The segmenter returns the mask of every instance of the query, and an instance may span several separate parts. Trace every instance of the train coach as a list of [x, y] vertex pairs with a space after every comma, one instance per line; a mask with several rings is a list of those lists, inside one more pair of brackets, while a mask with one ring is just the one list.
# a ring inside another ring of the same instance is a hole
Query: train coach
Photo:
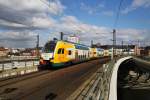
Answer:
[[74, 43], [66, 41], [56, 40], [52, 40], [54, 41], [48, 41], [45, 45], [42, 51], [40, 58], [40, 63], [39, 61], [40, 65], [39, 67], [40, 69], [45, 68], [51, 68], [49, 67], [57, 68], [62, 67], [64, 65], [74, 63], [80, 62], [91, 59], [92, 58], [98, 57], [98, 52], [96, 48], [91, 48], [87, 46], [82, 44]]

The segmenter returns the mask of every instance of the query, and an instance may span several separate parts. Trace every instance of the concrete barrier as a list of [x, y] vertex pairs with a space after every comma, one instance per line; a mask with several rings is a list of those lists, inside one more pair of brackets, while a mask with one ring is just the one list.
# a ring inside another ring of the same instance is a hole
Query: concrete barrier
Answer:
[[66, 100], [117, 100], [117, 72], [119, 67], [121, 63], [127, 60], [133, 58], [131, 57], [125, 57], [123, 58], [122, 58], [116, 61], [117, 60], [113, 60], [108, 63], [103, 65], [103, 67], [99, 68], [96, 73], [95, 73], [80, 87]]
[[5, 70], [1, 72], [0, 73], [0, 78], [4, 78], [14, 76], [21, 75], [33, 72], [38, 71], [37, 66], [29, 66], [31, 67], [26, 67], [15, 69], [11, 69]]
[[109, 94], [109, 99], [107, 100], [117, 100], [117, 76], [119, 67], [121, 64], [123, 62], [132, 58], [133, 57], [125, 57], [120, 59], [114, 64], [114, 66], [112, 72], [110, 83]]

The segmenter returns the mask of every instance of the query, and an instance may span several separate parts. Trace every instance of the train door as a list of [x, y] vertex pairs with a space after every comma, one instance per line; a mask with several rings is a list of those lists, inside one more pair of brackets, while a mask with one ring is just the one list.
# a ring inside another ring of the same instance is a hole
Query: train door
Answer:
[[74, 53], [73, 48], [69, 48], [67, 49], [68, 53], [67, 51], [67, 56], [68, 60], [70, 60], [74, 59]]
[[66, 49], [62, 48], [61, 58], [62, 60], [60, 61], [65, 62], [65, 50]]
[[78, 50], [75, 50], [75, 60], [79, 60], [78, 57]]

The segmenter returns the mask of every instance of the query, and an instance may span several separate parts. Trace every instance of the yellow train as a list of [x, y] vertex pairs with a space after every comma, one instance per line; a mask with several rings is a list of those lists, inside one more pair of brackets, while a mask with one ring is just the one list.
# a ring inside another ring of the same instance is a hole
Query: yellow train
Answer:
[[41, 69], [42, 68], [56, 67], [55, 68], [61, 67], [66, 64], [76, 63], [79, 62], [91, 59], [92, 58], [98, 57], [99, 55], [98, 50], [95, 48], [91, 48], [85, 45], [74, 43], [66, 41], [56, 40], [52, 40], [54, 41], [48, 41], [45, 45], [42, 51], [40, 58], [40, 64], [39, 68]]

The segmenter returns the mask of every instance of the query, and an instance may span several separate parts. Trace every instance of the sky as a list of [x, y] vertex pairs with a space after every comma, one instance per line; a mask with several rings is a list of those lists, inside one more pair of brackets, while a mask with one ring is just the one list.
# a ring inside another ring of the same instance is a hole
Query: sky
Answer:
[[40, 46], [42, 46], [49, 40], [53, 39], [54, 37], [59, 39], [60, 35], [59, 33], [62, 32], [66, 33], [65, 38], [69, 35], [76, 34], [80, 39], [80, 43], [90, 45], [90, 41], [92, 40], [96, 43], [107, 44], [112, 44], [112, 30], [116, 28], [117, 40], [117, 44], [120, 44], [122, 40], [127, 44], [137, 44], [137, 41], [141, 41], [141, 45], [149, 45], [150, 43], [150, 0], [122, 0], [122, 2], [119, 13], [119, 18], [115, 26], [115, 22], [120, 2], [120, 0], [0, 0], [0, 46], [15, 48], [34, 47], [36, 46], [36, 37], [38, 33], [40, 37]]

